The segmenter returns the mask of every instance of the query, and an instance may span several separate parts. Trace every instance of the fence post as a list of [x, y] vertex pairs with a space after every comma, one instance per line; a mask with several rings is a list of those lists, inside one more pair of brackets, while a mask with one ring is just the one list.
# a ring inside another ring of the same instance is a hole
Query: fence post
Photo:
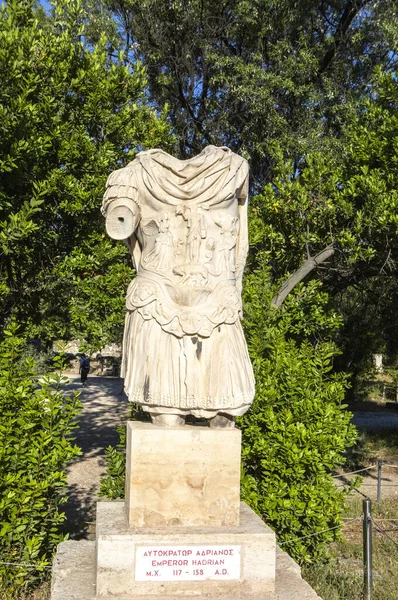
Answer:
[[377, 463], [378, 467], [378, 471], [377, 490], [377, 502], [380, 502], [381, 498], [381, 491], [382, 471], [382, 460], [378, 460]]
[[372, 523], [371, 500], [367, 498], [363, 500], [363, 554], [364, 576], [364, 600], [372, 600]]

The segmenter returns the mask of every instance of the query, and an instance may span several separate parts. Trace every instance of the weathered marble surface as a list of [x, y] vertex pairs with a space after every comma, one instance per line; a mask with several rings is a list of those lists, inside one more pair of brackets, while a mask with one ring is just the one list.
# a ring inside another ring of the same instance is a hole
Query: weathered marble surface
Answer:
[[109, 177], [102, 207], [108, 233], [114, 239], [125, 240], [131, 252], [137, 275], [128, 288], [126, 303], [127, 309], [123, 349], [122, 375], [125, 379], [125, 388], [130, 400], [143, 405], [151, 414], [176, 414], [212, 418], [217, 414], [240, 415], [248, 410], [254, 395], [254, 378], [240, 321], [242, 276], [248, 249], [247, 218], [248, 167], [246, 160], [227, 149], [208, 146], [196, 157], [182, 162], [160, 150], [143, 151], [127, 167], [117, 170]]
[[213, 429], [203, 426], [186, 425], [182, 427], [155, 427], [152, 423], [131, 422], [127, 423], [126, 490], [126, 506], [129, 525], [140, 527], [204, 526], [239, 526], [240, 496], [240, 470], [241, 432], [237, 429]]

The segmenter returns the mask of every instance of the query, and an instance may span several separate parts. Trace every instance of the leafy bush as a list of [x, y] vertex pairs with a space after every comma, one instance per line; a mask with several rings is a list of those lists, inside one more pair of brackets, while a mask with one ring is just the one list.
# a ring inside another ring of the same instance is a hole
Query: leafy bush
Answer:
[[99, 496], [105, 496], [110, 499], [117, 499], [124, 498], [125, 492], [125, 482], [126, 460], [125, 452], [126, 444], [126, 426], [123, 425], [117, 428], [120, 438], [119, 442], [116, 447], [110, 446], [105, 450], [105, 459], [107, 467], [107, 473], [105, 477], [101, 478]]
[[31, 359], [31, 363], [37, 375], [42, 375], [49, 372], [52, 368], [55, 355], [54, 351], [48, 348], [44, 349], [35, 345], [31, 343], [26, 343], [21, 347], [21, 351], [19, 359], [20, 362], [25, 363], [27, 359]]
[[[332, 361], [338, 350], [329, 339], [341, 321], [327, 308], [327, 296], [319, 291], [319, 284], [301, 285], [288, 298], [287, 305], [279, 311], [271, 308], [272, 293], [267, 269], [261, 267], [245, 279], [246, 336], [256, 376], [256, 396], [250, 411], [238, 420], [242, 433], [242, 452], [244, 471], [242, 482], [242, 498], [275, 530], [282, 547], [301, 563], [314, 561], [323, 557], [326, 543], [336, 539], [338, 529], [296, 541], [292, 541], [339, 525], [345, 502], [345, 493], [336, 488], [331, 477], [332, 470], [346, 462], [342, 452], [356, 441], [356, 430], [350, 423], [351, 414], [345, 410], [344, 399], [348, 380], [344, 373], [332, 373]], [[319, 337], [310, 344], [315, 332]]]
[[24, 591], [42, 579], [56, 546], [64, 538], [59, 532], [59, 526], [66, 517], [59, 509], [62, 502], [62, 488], [66, 483], [65, 464], [80, 453], [79, 449], [73, 444], [70, 435], [76, 425], [75, 419], [80, 407], [78, 395], [66, 396], [60, 388], [67, 379], [59, 375], [43, 376], [38, 382], [33, 360], [27, 357], [24, 362], [20, 358], [24, 348], [24, 342], [17, 334], [17, 327], [12, 323], [6, 331], [0, 347], [0, 561], [22, 564], [35, 565], [35, 568], [0, 564], [0, 596], [5, 599], [20, 598]]

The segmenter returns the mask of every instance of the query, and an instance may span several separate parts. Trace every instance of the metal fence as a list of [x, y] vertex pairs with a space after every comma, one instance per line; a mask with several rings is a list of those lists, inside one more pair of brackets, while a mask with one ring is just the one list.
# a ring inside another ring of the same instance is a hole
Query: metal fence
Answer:
[[[308, 535], [279, 542], [279, 546], [284, 546], [297, 541], [325, 533], [336, 529], [343, 528], [348, 524], [358, 520], [362, 521], [363, 558], [363, 596], [364, 600], [372, 600], [373, 574], [373, 528], [395, 544], [398, 545], [398, 542], [388, 534], [392, 531], [398, 531], [398, 528], [386, 529], [378, 524], [377, 520], [374, 519], [372, 513], [372, 501], [368, 498], [364, 498], [362, 502], [362, 515], [353, 518], [345, 519], [341, 525], [312, 533]], [[387, 519], [382, 519], [383, 523]]]
[[[378, 462], [368, 467], [346, 473], [343, 473], [333, 476], [334, 479], [346, 479], [347, 481], [347, 476], [354, 474], [358, 474], [364, 472], [369, 472], [374, 471], [375, 473], [374, 477], [375, 485], [367, 483], [362, 483], [360, 487], [376, 487], [377, 495], [376, 499], [378, 503], [381, 501], [382, 493], [382, 488], [389, 487], [393, 487], [398, 488], [398, 484], [390, 483], [383, 482], [383, 468], [389, 468], [398, 469], [398, 465], [391, 464], [387, 463], [382, 460], [378, 460]], [[364, 494], [358, 490], [354, 490], [362, 494], [362, 496], [366, 497], [370, 494]]]

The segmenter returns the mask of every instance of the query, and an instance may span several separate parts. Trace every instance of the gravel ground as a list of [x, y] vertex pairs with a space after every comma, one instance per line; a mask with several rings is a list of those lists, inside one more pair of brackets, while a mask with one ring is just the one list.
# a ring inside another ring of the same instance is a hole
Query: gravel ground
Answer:
[[128, 409], [127, 398], [122, 390], [123, 380], [119, 378], [92, 376], [88, 377], [88, 387], [83, 388], [78, 375], [67, 374], [71, 382], [65, 386], [65, 391], [79, 391], [83, 407], [79, 420], [79, 427], [76, 431], [76, 443], [82, 450], [83, 454], [72, 462], [68, 469], [68, 484], [66, 492], [68, 500], [64, 507], [67, 518], [63, 528], [70, 533], [72, 539], [91, 538], [94, 530], [93, 523], [95, 516], [95, 506], [98, 499], [98, 493], [100, 477], [104, 475], [106, 466], [104, 458], [104, 452], [108, 445], [116, 445], [119, 440], [116, 428], [123, 423], [126, 418]]

